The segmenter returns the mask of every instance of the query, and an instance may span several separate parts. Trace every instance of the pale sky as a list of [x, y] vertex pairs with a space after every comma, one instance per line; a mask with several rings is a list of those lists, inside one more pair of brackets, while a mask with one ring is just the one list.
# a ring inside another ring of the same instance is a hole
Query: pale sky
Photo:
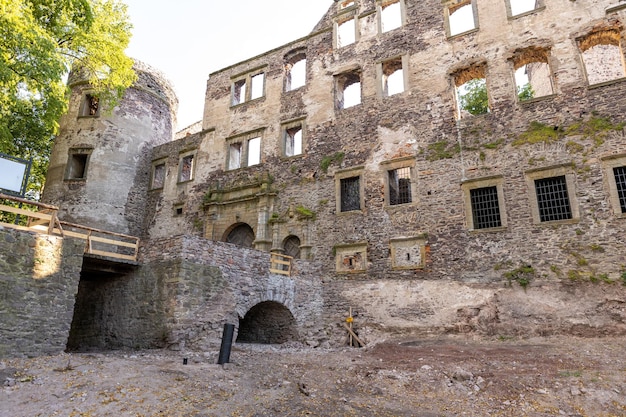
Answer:
[[162, 72], [173, 85], [179, 100], [178, 122], [177, 131], [201, 119], [207, 80], [210, 73], [278, 47], [309, 34], [332, 4], [333, 0], [166, 0], [123, 0], [128, 6], [129, 15], [133, 25], [133, 37], [127, 52], [129, 56], [140, 60]]

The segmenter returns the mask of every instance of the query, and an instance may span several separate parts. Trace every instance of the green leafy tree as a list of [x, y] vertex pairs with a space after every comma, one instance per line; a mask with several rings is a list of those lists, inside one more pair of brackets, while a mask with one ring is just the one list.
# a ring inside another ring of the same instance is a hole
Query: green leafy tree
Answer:
[[488, 97], [487, 92], [486, 80], [483, 78], [475, 78], [462, 85], [458, 90], [459, 102], [461, 109], [466, 111], [473, 115], [478, 115], [486, 113], [489, 111]]
[[125, 5], [116, 0], [0, 0], [0, 151], [15, 156], [34, 159], [30, 188], [35, 196], [42, 188], [53, 136], [57, 131], [59, 118], [66, 111], [68, 98], [67, 86], [65, 81], [70, 69], [77, 71], [90, 82], [101, 102], [111, 108], [137, 77], [132, 68], [133, 62], [124, 52], [129, 42], [131, 27]]
[[519, 100], [522, 101], [528, 100], [533, 98], [535, 93], [534, 92], [530, 83], [527, 83], [522, 86], [518, 86], [517, 88], [517, 92]]

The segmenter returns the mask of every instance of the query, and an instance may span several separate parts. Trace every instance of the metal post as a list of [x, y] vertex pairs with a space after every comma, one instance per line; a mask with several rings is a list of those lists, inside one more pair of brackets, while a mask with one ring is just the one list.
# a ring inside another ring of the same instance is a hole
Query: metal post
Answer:
[[234, 324], [225, 324], [224, 327], [219, 356], [218, 360], [218, 364], [222, 365], [229, 362], [235, 326]]

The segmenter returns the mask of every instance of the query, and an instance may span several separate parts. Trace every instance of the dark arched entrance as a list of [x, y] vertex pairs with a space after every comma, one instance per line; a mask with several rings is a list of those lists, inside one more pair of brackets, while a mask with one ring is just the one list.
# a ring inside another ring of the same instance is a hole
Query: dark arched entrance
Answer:
[[255, 237], [253, 229], [247, 224], [243, 223], [233, 227], [226, 235], [225, 240], [227, 243], [231, 243], [243, 247], [252, 248]]
[[290, 341], [298, 340], [298, 336], [295, 319], [289, 309], [277, 302], [268, 301], [257, 304], [248, 311], [245, 316], [239, 320], [239, 328], [238, 335], [236, 343], [281, 344]]

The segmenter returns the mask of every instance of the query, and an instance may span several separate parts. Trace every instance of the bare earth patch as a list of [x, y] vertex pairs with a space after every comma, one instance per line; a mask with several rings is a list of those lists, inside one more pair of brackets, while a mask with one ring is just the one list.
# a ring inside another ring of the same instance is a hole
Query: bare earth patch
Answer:
[[626, 416], [626, 340], [622, 338], [585, 339], [568, 337], [516, 340], [474, 339], [462, 337], [437, 338], [389, 341], [365, 348], [311, 349], [295, 344], [277, 346], [235, 345], [230, 363], [224, 366], [216, 365], [217, 352], [127, 351], [65, 354], [51, 357], [0, 361], [0, 417], [69, 416], [248, 416], [419, 416]]

